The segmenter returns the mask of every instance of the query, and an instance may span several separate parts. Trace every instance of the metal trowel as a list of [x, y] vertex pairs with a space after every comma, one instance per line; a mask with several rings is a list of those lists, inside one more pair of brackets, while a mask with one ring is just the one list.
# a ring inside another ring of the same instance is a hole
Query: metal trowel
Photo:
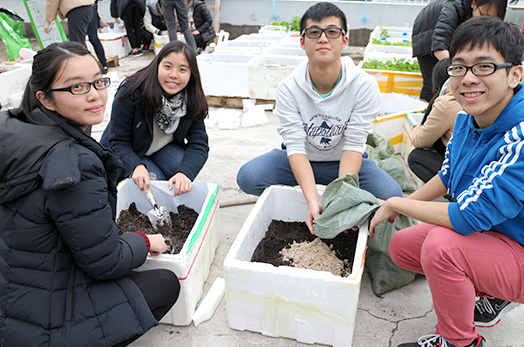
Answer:
[[170, 217], [169, 212], [165, 206], [159, 206], [156, 202], [153, 195], [150, 190], [146, 190], [146, 195], [153, 208], [146, 213], [154, 229], [157, 230], [158, 226], [167, 225], [170, 227], [172, 226], [171, 218]]

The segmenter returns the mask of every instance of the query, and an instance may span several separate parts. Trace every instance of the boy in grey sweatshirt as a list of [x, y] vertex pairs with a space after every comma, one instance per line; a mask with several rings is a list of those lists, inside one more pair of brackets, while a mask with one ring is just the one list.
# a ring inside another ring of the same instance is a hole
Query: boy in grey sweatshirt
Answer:
[[265, 188], [273, 184], [300, 185], [308, 205], [306, 223], [313, 234], [313, 222], [323, 211], [315, 184], [326, 185], [341, 176], [358, 174], [361, 188], [370, 192], [378, 198], [385, 199], [394, 196], [402, 196], [402, 191], [398, 184], [372, 161], [365, 158], [366, 138], [372, 131], [372, 123], [377, 116], [381, 106], [380, 90], [376, 81], [356, 66], [350, 58], [341, 57], [342, 49], [348, 45], [346, 16], [338, 7], [328, 2], [322, 2], [310, 7], [303, 15], [300, 24], [300, 43], [308, 58], [297, 66], [291, 75], [281, 82], [277, 89], [275, 112], [281, 121], [277, 129], [283, 140], [283, 149], [277, 149], [256, 158], [243, 165], [237, 175], [237, 183], [244, 192], [259, 196]]

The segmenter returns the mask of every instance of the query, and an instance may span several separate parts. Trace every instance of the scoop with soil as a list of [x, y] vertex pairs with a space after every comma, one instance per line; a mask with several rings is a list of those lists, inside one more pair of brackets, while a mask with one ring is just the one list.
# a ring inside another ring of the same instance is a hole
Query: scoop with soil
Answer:
[[171, 226], [166, 224], [157, 226], [157, 230], [154, 230], [148, 217], [144, 214], [138, 211], [134, 202], [128, 208], [121, 211], [116, 223], [119, 235], [127, 233], [140, 232], [147, 234], [154, 234], [159, 233], [163, 235], [171, 247], [165, 254], [178, 254], [181, 250], [197, 219], [199, 214], [194, 210], [184, 205], [179, 205], [177, 214], [169, 212], [171, 220]]
[[346, 277], [350, 275], [354, 259], [358, 236], [358, 232], [350, 231], [346, 233], [342, 233], [333, 239], [321, 239], [310, 233], [305, 222], [286, 222], [272, 219], [265, 236], [260, 242], [255, 250], [251, 260], [253, 262], [269, 263], [275, 266], [290, 266], [321, 271], [327, 271], [339, 276]]

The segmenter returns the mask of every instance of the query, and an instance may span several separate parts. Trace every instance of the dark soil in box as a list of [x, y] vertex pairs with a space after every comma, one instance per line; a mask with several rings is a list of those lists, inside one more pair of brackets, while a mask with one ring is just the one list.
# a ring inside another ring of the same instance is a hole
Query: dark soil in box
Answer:
[[152, 234], [161, 233], [170, 242], [171, 248], [164, 254], [178, 254], [182, 248], [198, 217], [198, 213], [194, 210], [184, 205], [178, 206], [178, 214], [169, 212], [173, 226], [164, 225], [158, 226], [157, 230], [154, 230], [148, 217], [137, 210], [135, 203], [131, 203], [128, 210], [122, 210], [117, 221], [117, 228], [120, 235], [127, 233], [137, 232], [141, 232], [145, 234]]
[[267, 263], [277, 266], [292, 266], [330, 272], [337, 275], [344, 277], [348, 276], [351, 272], [358, 236], [358, 231], [350, 231], [346, 233], [342, 233], [333, 239], [321, 239], [310, 233], [309, 230], [304, 222], [288, 222], [272, 220], [269, 226], [265, 236], [260, 242], [254, 252], [251, 261]]

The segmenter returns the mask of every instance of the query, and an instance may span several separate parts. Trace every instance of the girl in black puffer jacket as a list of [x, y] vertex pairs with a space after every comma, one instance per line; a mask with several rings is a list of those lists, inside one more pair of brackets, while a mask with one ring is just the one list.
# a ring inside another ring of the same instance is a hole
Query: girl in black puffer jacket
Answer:
[[119, 237], [114, 219], [116, 210], [116, 182], [123, 165], [116, 157], [84, 132], [88, 126], [100, 123], [103, 119], [110, 79], [102, 76], [101, 66], [87, 49], [78, 43], [70, 41], [47, 46], [34, 57], [32, 72], [20, 108], [0, 113], [0, 245], [0, 346], [109, 346], [128, 343], [156, 325], [177, 300], [180, 287], [177, 276], [169, 270], [132, 271], [145, 262], [147, 254], [158, 255], [167, 248], [162, 235], [127, 234]]

